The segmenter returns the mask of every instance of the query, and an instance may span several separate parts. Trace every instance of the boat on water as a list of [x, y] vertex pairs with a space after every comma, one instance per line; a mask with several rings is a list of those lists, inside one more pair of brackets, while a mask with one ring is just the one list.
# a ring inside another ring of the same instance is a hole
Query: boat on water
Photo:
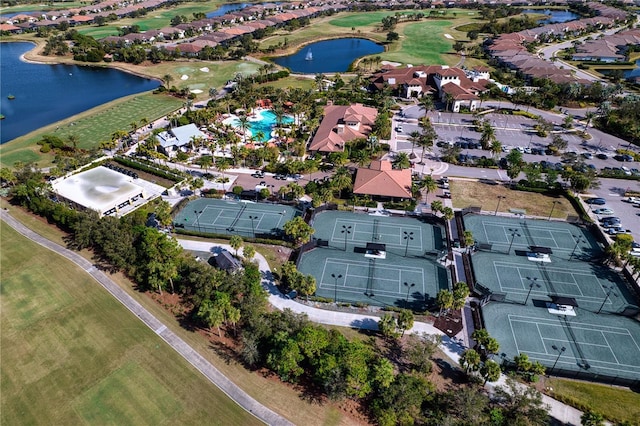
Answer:
[[15, 96], [11, 94], [6, 97], [10, 100], [14, 100], [15, 98]]
[[305, 60], [309, 61], [313, 60], [313, 55], [311, 49], [309, 49], [305, 57]]

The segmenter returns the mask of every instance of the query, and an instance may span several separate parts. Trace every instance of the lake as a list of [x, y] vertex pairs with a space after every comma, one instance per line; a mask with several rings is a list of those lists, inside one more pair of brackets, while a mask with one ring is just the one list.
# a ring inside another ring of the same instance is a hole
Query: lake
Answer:
[[[623, 72], [624, 78], [627, 79], [635, 78], [640, 77], [640, 59], [635, 62], [636, 67], [634, 68], [628, 69], [624, 69]], [[612, 70], [608, 69], [596, 69], [594, 70], [604, 75], [608, 75], [610, 74]]]
[[[0, 121], [0, 143], [5, 143], [39, 128], [103, 104], [128, 95], [152, 90], [161, 85], [159, 81], [143, 78], [114, 69], [71, 65], [49, 65], [28, 63], [19, 59], [22, 54], [34, 47], [32, 43], [0, 43], [0, 113], [6, 117]], [[7, 95], [15, 95], [15, 100], [8, 100]]]
[[575, 20], [580, 18], [580, 15], [579, 15], [567, 10], [547, 9], [524, 9], [521, 13], [528, 14], [544, 14], [549, 16], [550, 18], [538, 21], [543, 24], [560, 23]]
[[[343, 38], [339, 39], [321, 41], [310, 44], [304, 47], [294, 54], [286, 56], [272, 58], [273, 61], [279, 65], [288, 68], [291, 72], [311, 74], [337, 72], [343, 72], [347, 71], [351, 63], [358, 58], [369, 55], [377, 54], [384, 51], [384, 47], [367, 39], [355, 38]], [[309, 51], [311, 54], [312, 59], [309, 59]]]

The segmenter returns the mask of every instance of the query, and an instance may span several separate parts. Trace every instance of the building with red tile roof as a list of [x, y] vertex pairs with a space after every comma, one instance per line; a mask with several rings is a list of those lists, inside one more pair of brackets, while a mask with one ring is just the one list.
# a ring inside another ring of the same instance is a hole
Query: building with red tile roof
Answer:
[[412, 182], [411, 177], [411, 169], [393, 169], [391, 161], [381, 160], [376, 160], [371, 162], [368, 168], [357, 168], [356, 177], [353, 189], [353, 194], [367, 195], [378, 198], [393, 199], [408, 199], [412, 198], [411, 187]]
[[371, 131], [372, 126], [375, 122], [378, 112], [376, 108], [368, 107], [361, 104], [354, 104], [349, 106], [331, 105], [325, 107], [323, 119], [309, 146], [309, 151], [314, 152], [330, 153], [333, 152], [342, 152], [347, 142], [360, 138], [366, 137]]

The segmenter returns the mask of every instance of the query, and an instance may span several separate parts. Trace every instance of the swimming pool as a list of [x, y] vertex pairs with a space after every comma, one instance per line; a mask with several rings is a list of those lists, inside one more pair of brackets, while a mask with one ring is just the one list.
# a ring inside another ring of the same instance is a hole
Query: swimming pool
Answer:
[[[249, 128], [247, 133], [248, 137], [254, 135], [262, 131], [263, 137], [255, 140], [262, 142], [268, 142], [272, 137], [273, 128], [275, 127], [277, 122], [275, 114], [270, 110], [254, 110], [255, 116], [249, 117]], [[237, 116], [234, 115], [224, 120], [223, 123], [228, 124], [236, 128], [240, 128], [240, 122]], [[284, 115], [282, 122], [284, 124], [288, 124], [293, 123], [294, 120], [292, 116]]]

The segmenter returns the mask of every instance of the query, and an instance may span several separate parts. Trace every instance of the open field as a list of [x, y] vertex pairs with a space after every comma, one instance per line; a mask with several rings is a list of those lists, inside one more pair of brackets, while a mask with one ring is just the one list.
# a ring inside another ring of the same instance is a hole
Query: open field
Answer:
[[37, 162], [41, 167], [51, 164], [54, 154], [43, 154], [39, 152], [39, 146], [35, 144], [46, 134], [52, 134], [64, 139], [73, 134], [79, 138], [78, 147], [83, 148], [95, 148], [103, 141], [110, 140], [112, 133], [118, 130], [130, 131], [132, 121], [138, 122], [145, 117], [149, 122], [165, 115], [177, 109], [184, 104], [182, 100], [166, 95], [154, 95], [150, 93], [129, 96], [97, 107], [64, 120], [42, 128], [0, 146], [1, 166], [12, 166], [16, 161], [27, 162]]
[[75, 265], [19, 235], [2, 223], [0, 258], [2, 262], [2, 302], [1, 327], [2, 345], [1, 420], [3, 424], [141, 424], [176, 423], [193, 424], [210, 422], [213, 412], [222, 424], [261, 424], [229, 399]]
[[545, 385], [554, 389], [551, 393], [554, 397], [557, 397], [566, 402], [571, 402], [588, 406], [593, 410], [602, 414], [609, 420], [618, 423], [626, 421], [631, 425], [640, 425], [640, 393], [624, 388], [603, 385], [586, 382], [554, 378], [545, 380]]
[[[319, 404], [314, 401], [301, 398], [298, 389], [284, 385], [277, 380], [247, 370], [240, 364], [228, 355], [228, 348], [222, 345], [212, 345], [202, 334], [184, 329], [179, 322], [169, 311], [153, 300], [148, 293], [141, 293], [133, 290], [133, 285], [123, 274], [114, 274], [110, 277], [124, 290], [153, 314], [169, 328], [244, 390], [261, 403], [283, 415], [296, 424], [313, 425], [354, 425], [359, 424], [356, 420], [344, 415], [333, 403], [327, 403]], [[42, 218], [36, 218], [20, 209], [2, 202], [1, 207], [8, 207], [12, 215], [38, 233], [58, 243], [62, 243], [63, 233], [48, 224]], [[92, 253], [84, 251], [79, 253], [89, 260]]]
[[495, 211], [498, 204], [499, 196], [504, 196], [500, 203], [499, 212], [507, 212], [511, 209], [525, 209], [527, 215], [547, 217], [551, 211], [555, 201], [557, 203], [553, 209], [552, 217], [561, 219], [565, 219], [569, 215], [577, 215], [567, 198], [561, 197], [556, 198], [535, 193], [511, 190], [501, 185], [484, 183], [472, 181], [457, 181], [453, 180], [450, 184], [453, 204], [454, 208], [464, 208], [472, 206], [479, 206], [486, 211]]

